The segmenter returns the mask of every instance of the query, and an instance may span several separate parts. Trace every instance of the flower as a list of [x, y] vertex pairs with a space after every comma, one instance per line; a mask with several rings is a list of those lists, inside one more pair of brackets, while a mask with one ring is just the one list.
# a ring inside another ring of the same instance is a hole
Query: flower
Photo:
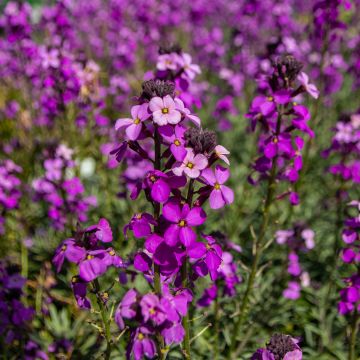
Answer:
[[143, 296], [140, 302], [141, 312], [145, 321], [146, 322], [150, 320], [151, 319], [156, 325], [160, 325], [165, 321], [167, 317], [166, 310], [162, 305], [159, 298], [154, 294], [149, 293]]
[[148, 105], [149, 104], [145, 103], [141, 105], [136, 105], [131, 108], [131, 114], [132, 118], [123, 118], [117, 120], [115, 126], [115, 130], [118, 130], [124, 128], [127, 136], [130, 140], [137, 140], [141, 132], [142, 126], [142, 122], [148, 119], [151, 115], [148, 111]]
[[201, 171], [207, 167], [208, 163], [206, 156], [199, 154], [195, 155], [193, 150], [190, 148], [186, 148], [187, 153], [185, 157], [180, 164], [178, 163], [174, 166], [172, 170], [175, 175], [179, 176], [184, 173], [191, 178], [194, 179], [200, 176]]
[[75, 242], [75, 240], [70, 238], [64, 241], [59, 246], [55, 251], [55, 255], [52, 261], [56, 268], [57, 272], [60, 272], [65, 258], [69, 261], [77, 264], [83, 259], [85, 258], [86, 254], [86, 250]]
[[202, 171], [201, 176], [206, 182], [206, 183], [212, 187], [209, 200], [210, 202], [210, 207], [213, 209], [217, 209], [221, 208], [227, 204], [231, 204], [234, 200], [234, 194], [232, 190], [227, 186], [223, 185], [228, 179], [230, 175], [230, 171], [218, 165], [215, 168], [215, 174], [211, 168], [207, 168]]
[[201, 207], [195, 207], [191, 209], [188, 204], [184, 204], [182, 208], [178, 202], [171, 200], [165, 204], [163, 208], [163, 214], [164, 218], [172, 224], [166, 229], [164, 236], [165, 241], [168, 245], [173, 246], [180, 240], [183, 245], [187, 247], [191, 245], [196, 239], [196, 235], [191, 226], [198, 226], [204, 223], [206, 219], [206, 215], [204, 211]]
[[135, 317], [136, 315], [136, 309], [138, 304], [137, 299], [138, 294], [136, 290], [135, 289], [131, 289], [127, 291], [116, 309], [114, 318], [116, 323], [119, 327], [121, 330], [125, 328], [125, 324], [124, 323], [123, 318], [131, 319]]
[[145, 326], [142, 326], [137, 328], [131, 335], [131, 341], [128, 348], [128, 358], [130, 358], [130, 352], [132, 352], [134, 356], [134, 360], [141, 360], [145, 356], [149, 358], [153, 358], [156, 353], [156, 346], [154, 340], [150, 337], [153, 333], [150, 328]]
[[300, 72], [300, 73], [297, 77], [298, 81], [300, 82], [302, 86], [308, 94], [310, 94], [313, 98], [317, 99], [318, 98], [320, 93], [316, 86], [313, 84], [309, 83], [309, 77], [306, 73], [302, 72]]
[[186, 53], [182, 53], [180, 57], [180, 63], [183, 69], [183, 74], [192, 81], [196, 76], [196, 75], [201, 74], [201, 71], [199, 66], [195, 64], [192, 63], [192, 56]]
[[170, 150], [173, 155], [177, 161], [183, 161], [187, 153], [185, 146], [185, 140], [184, 135], [186, 131], [186, 127], [180, 125], [176, 125], [174, 129], [171, 125], [167, 125], [159, 128], [159, 132], [162, 137], [166, 142], [170, 143]]
[[150, 100], [149, 104], [149, 108], [152, 113], [154, 123], [155, 123], [161, 126], [168, 124], [171, 124], [175, 125], [181, 121], [181, 114], [176, 108], [176, 104], [173, 99], [170, 95], [166, 95], [166, 96], [162, 98], [158, 97], [154, 97]]

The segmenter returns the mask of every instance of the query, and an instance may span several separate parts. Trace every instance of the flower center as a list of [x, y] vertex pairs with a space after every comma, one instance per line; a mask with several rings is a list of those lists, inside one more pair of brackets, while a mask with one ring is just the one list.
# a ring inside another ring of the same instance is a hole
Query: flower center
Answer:
[[86, 259], [89, 260], [93, 259], [95, 257], [92, 255], [87, 255]]
[[275, 99], [271, 96], [270, 96], [268, 97], [267, 98], [268, 101], [272, 101]]
[[153, 184], [156, 180], [156, 177], [153, 175], [151, 176], [150, 177], [151, 182], [153, 182]]
[[142, 214], [140, 213], [138, 214], [137, 215], [136, 213], [135, 218], [139, 220], [142, 218]]
[[135, 119], [134, 120], [134, 124], [137, 125], [142, 121], [138, 118], [137, 118]]
[[180, 146], [181, 144], [179, 140], [177, 139], [175, 139], [174, 143], [176, 146]]
[[273, 140], [272, 140], [274, 144], [277, 144], [278, 142], [278, 138], [276, 137], [274, 137]]
[[180, 227], [185, 227], [186, 225], [186, 221], [184, 220], [180, 220], [178, 224]]
[[109, 253], [109, 255], [114, 256], [115, 256], [115, 251], [114, 250], [110, 250]]
[[156, 313], [155, 309], [151, 308], [149, 311], [150, 315], [154, 315]]
[[169, 109], [167, 108], [163, 108], [162, 111], [163, 114], [168, 114], [169, 113]]
[[194, 165], [193, 163], [189, 162], [188, 162], [186, 166], [190, 169], [193, 169]]
[[219, 183], [215, 183], [214, 187], [216, 190], [220, 190], [220, 186], [221, 187]]
[[64, 251], [66, 250], [67, 246], [65, 245], [64, 244], [61, 248], [61, 251], [65, 252]]
[[139, 333], [138, 336], [138, 340], [140, 340], [140, 341], [144, 339], [144, 335], [141, 333]]

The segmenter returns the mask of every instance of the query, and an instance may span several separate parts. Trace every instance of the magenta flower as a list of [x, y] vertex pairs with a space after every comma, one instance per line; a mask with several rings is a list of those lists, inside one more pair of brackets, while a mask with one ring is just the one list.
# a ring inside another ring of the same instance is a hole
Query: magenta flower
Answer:
[[215, 168], [215, 174], [211, 168], [207, 168], [201, 172], [201, 177], [205, 180], [207, 184], [211, 186], [212, 188], [209, 199], [211, 209], [217, 209], [221, 208], [227, 204], [231, 204], [234, 200], [234, 195], [233, 190], [223, 184], [228, 180], [231, 171], [218, 165]]
[[291, 139], [291, 135], [287, 133], [282, 133], [278, 135], [280, 136], [271, 136], [265, 143], [264, 153], [267, 158], [271, 159], [280, 154], [284, 155], [291, 156], [292, 152], [293, 152]]
[[166, 310], [162, 305], [158, 297], [154, 294], [149, 293], [151, 294], [148, 294], [144, 295], [140, 302], [141, 312], [145, 321], [147, 321], [152, 320], [156, 325], [160, 325], [165, 321], [167, 317]]
[[306, 92], [314, 98], [316, 99], [318, 98], [320, 93], [316, 86], [313, 84], [309, 83], [309, 77], [306, 73], [302, 72], [301, 71], [297, 78], [300, 83]]
[[156, 352], [156, 346], [154, 340], [151, 339], [150, 335], [153, 335], [153, 333], [148, 327], [142, 326], [134, 331], [131, 335], [131, 340], [129, 348], [127, 355], [127, 358], [130, 358], [131, 354], [129, 353], [132, 352], [135, 360], [143, 360], [144, 356], [151, 359], [155, 356]]
[[149, 103], [149, 108], [152, 113], [154, 123], [155, 123], [161, 126], [169, 124], [175, 125], [181, 121], [181, 113], [176, 109], [176, 105], [173, 99], [170, 95], [166, 95], [164, 98], [156, 97], [152, 98]]
[[71, 284], [74, 295], [78, 305], [80, 309], [81, 308], [89, 309], [91, 308], [91, 304], [89, 298], [86, 297], [87, 293], [87, 283], [81, 280], [79, 276], [74, 276], [71, 281]]
[[140, 238], [145, 237], [151, 234], [151, 225], [156, 225], [156, 222], [152, 215], [151, 215], [147, 213], [139, 213], [134, 215], [128, 224], [124, 227], [124, 232], [125, 236], [127, 236], [127, 232], [128, 230], [132, 230], [136, 238]]
[[191, 245], [196, 239], [196, 235], [194, 231], [191, 227], [196, 226], [202, 225], [206, 219], [206, 215], [202, 208], [198, 207], [191, 208], [187, 203], [181, 208], [179, 203], [175, 201], [170, 201], [164, 205], [163, 210], [163, 215], [165, 219], [172, 223], [165, 232], [164, 237], [165, 241], [168, 245], [172, 246], [176, 245], [179, 240], [183, 245], [187, 247]]
[[148, 113], [148, 105], [149, 104], [145, 103], [141, 105], [136, 105], [131, 108], [131, 114], [132, 118], [126, 118], [118, 119], [115, 125], [115, 130], [118, 130], [124, 128], [127, 136], [130, 140], [137, 140], [141, 132], [142, 126], [142, 122], [146, 120], [152, 115]]
[[80, 246], [76, 244], [75, 239], [67, 239], [56, 249], [54, 257], [52, 261], [56, 267], [57, 273], [61, 270], [65, 257], [69, 261], [73, 263], [78, 263], [85, 258], [86, 254], [86, 250]]
[[172, 169], [173, 173], [178, 176], [182, 175], [184, 173], [189, 177], [194, 179], [200, 176], [200, 172], [208, 166], [208, 161], [205, 155], [199, 154], [195, 155], [193, 149], [189, 148], [186, 148], [187, 153], [183, 161]]
[[107, 268], [106, 257], [109, 254], [104, 250], [92, 250], [94, 251], [89, 251], [85, 259], [79, 263], [79, 275], [84, 281], [88, 282], [92, 281], [106, 272]]
[[169, 125], [165, 126], [159, 127], [159, 132], [164, 140], [170, 144], [170, 150], [173, 155], [177, 161], [183, 161], [187, 153], [185, 146], [185, 140], [184, 135], [186, 131], [185, 127], [181, 125], [176, 125], [175, 128]]
[[301, 287], [299, 283], [295, 281], [291, 281], [288, 283], [288, 287], [283, 291], [282, 295], [286, 298], [292, 300], [297, 300], [300, 296]]
[[123, 318], [131, 319], [135, 317], [136, 315], [136, 309], [138, 304], [137, 297], [138, 293], [135, 289], [131, 289], [126, 292], [126, 293], [119, 304], [115, 312], [114, 318], [116, 323], [121, 330], [125, 328], [125, 326]]

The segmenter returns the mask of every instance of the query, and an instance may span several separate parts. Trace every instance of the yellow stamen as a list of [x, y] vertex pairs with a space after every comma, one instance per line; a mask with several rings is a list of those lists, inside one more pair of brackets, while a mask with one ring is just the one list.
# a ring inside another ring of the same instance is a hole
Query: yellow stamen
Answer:
[[93, 259], [95, 257], [92, 255], [87, 255], [86, 259], [89, 260]]
[[115, 256], [115, 251], [114, 250], [110, 250], [109, 253], [109, 255], [114, 256]]
[[191, 169], [194, 167], [194, 164], [190, 162], [188, 162], [186, 166]]
[[152, 307], [149, 311], [150, 315], [154, 315], [156, 312]]
[[273, 143], [277, 144], [278, 142], [278, 138], [276, 137], [274, 137], [273, 141], [272, 139]]
[[135, 217], [137, 219], [141, 219], [142, 218], [142, 214], [140, 213], [138, 214], [136, 214]]
[[61, 251], [65, 251], [67, 247], [68, 246], [64, 245], [61, 247]]
[[180, 146], [181, 144], [179, 140], [177, 138], [174, 142], [174, 143], [176, 146]]
[[140, 340], [140, 341], [144, 339], [144, 335], [141, 333], [139, 333], [138, 336], [138, 340]]
[[138, 125], [141, 121], [139, 118], [135, 118], [137, 119], [134, 119], [134, 124]]
[[267, 98], [268, 101], [272, 101], [275, 99], [271, 96], [270, 96], [268, 97]]
[[167, 108], [163, 108], [162, 111], [163, 114], [168, 114], [169, 113], [169, 109]]
[[185, 227], [186, 225], [186, 221], [184, 220], [180, 220], [178, 224], [180, 227]]
[[150, 179], [153, 183], [154, 182], [156, 181], [156, 177], [152, 175], [151, 177], [150, 175]]
[[216, 190], [220, 190], [220, 186], [221, 187], [219, 183], [215, 183], [214, 187]]

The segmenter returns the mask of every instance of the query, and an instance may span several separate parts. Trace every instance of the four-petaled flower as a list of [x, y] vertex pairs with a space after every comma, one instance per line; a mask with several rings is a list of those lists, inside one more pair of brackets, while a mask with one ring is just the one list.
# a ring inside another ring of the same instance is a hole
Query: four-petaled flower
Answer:
[[169, 124], [175, 125], [181, 121], [181, 114], [176, 108], [176, 104], [173, 99], [170, 95], [166, 95], [164, 98], [156, 97], [152, 98], [149, 103], [149, 108], [152, 113], [154, 123], [159, 124], [157, 125], [161, 126]]

